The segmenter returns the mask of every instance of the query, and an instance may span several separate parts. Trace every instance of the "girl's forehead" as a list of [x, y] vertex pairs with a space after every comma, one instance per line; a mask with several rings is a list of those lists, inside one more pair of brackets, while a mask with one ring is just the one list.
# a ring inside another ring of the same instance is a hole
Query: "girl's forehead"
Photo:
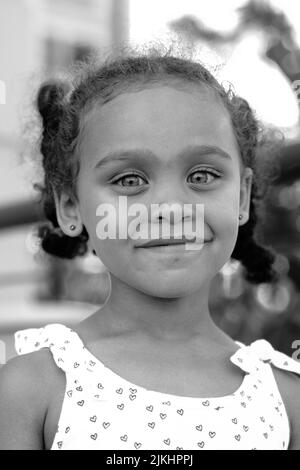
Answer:
[[[137, 120], [144, 115], [149, 115], [157, 113], [163, 118], [165, 114], [173, 114], [174, 110], [177, 111], [177, 115], [182, 115], [187, 107], [189, 107], [189, 114], [197, 115], [193, 117], [201, 116], [204, 111], [212, 113], [217, 112], [220, 116], [220, 111], [225, 117], [228, 113], [223, 104], [220, 98], [215, 91], [206, 85], [198, 86], [188, 84], [184, 86], [180, 85], [168, 86], [164, 85], [148, 86], [147, 88], [125, 91], [115, 96], [110, 100], [103, 104], [96, 101], [90, 112], [85, 117], [85, 123], [91, 119], [95, 122], [97, 119], [102, 122], [111, 118], [117, 121], [125, 117]], [[135, 113], [140, 110], [140, 114]]]
[[199, 140], [203, 143], [212, 144], [217, 143], [226, 147], [226, 152], [237, 151], [235, 138], [229, 113], [214, 91], [205, 86], [201, 87], [190, 86], [181, 89], [164, 86], [158, 86], [136, 91], [122, 93], [105, 104], [95, 104], [84, 120], [84, 125], [81, 140], [82, 145], [90, 155], [99, 154], [99, 150], [110, 150], [110, 147], [142, 144], [149, 147], [160, 147], [173, 144], [175, 150], [177, 146], [192, 144]]

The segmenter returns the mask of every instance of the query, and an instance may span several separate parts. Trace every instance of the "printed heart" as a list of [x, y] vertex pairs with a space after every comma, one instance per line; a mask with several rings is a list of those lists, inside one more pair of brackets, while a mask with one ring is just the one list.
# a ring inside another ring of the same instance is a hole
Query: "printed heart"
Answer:
[[124, 407], [124, 404], [123, 403], [119, 405], [116, 406], [120, 409], [121, 411]]
[[83, 390], [81, 386], [77, 387], [76, 388], [77, 391], [82, 391]]
[[166, 439], [165, 438], [163, 442], [168, 445], [170, 445], [170, 438]]
[[136, 398], [136, 395], [129, 395], [129, 397], [132, 401], [133, 400]]
[[148, 426], [152, 428], [153, 429], [155, 425], [155, 422], [150, 422], [152, 423], [148, 423]]
[[260, 417], [260, 420], [263, 422], [265, 422], [265, 418], [264, 417]]
[[286, 366], [288, 366], [289, 365], [287, 361], [285, 361], [283, 365]]
[[67, 393], [68, 396], [71, 397], [72, 397], [72, 390], [69, 390]]
[[241, 396], [244, 396], [245, 394], [244, 390], [243, 392], [242, 390], [240, 393]]
[[123, 393], [123, 389], [121, 388], [120, 388], [116, 390], [116, 393], [121, 394]]
[[91, 417], [90, 418], [91, 423], [92, 422], [96, 422], [97, 418], [95, 415]]
[[131, 389], [129, 389], [132, 394], [135, 394], [137, 391], [137, 389], [129, 388]]
[[83, 406], [84, 402], [84, 400], [80, 400], [82, 401], [78, 401], [77, 403], [79, 406]]
[[110, 426], [110, 423], [108, 422], [103, 422], [103, 426], [105, 429]]
[[197, 445], [201, 448], [203, 448], [205, 444], [202, 440], [201, 442], [198, 442]]
[[243, 363], [243, 359], [242, 358], [238, 358], [238, 361], [241, 363]]
[[247, 399], [250, 401], [252, 401], [252, 397], [251, 396], [247, 396]]
[[80, 364], [76, 362], [74, 364], [74, 368], [78, 368]]
[[246, 433], [249, 429], [249, 427], [244, 425], [243, 424], [243, 428]]
[[95, 362], [91, 360], [90, 362], [89, 360], [89, 364], [92, 366], [95, 366], [96, 363]]
[[240, 435], [235, 435], [235, 439], [238, 441], [240, 441], [241, 437]]
[[140, 448], [141, 447], [141, 443], [139, 443], [135, 442], [134, 445], [136, 449]]
[[160, 413], [160, 415], [161, 419], [165, 419], [167, 415], [168, 414]]
[[63, 442], [61, 441], [60, 440], [57, 444], [58, 448], [60, 449], [62, 446]]
[[265, 433], [263, 434], [266, 439], [268, 438], [268, 433]]
[[242, 405], [245, 409], [246, 406], [246, 403], [245, 402], [241, 402], [241, 407]]
[[121, 440], [126, 442], [128, 437], [127, 435], [124, 435], [120, 437]]
[[196, 428], [198, 431], [202, 431], [203, 427], [202, 425], [197, 425]]
[[99, 399], [100, 396], [98, 394], [93, 396], [96, 398]]
[[93, 433], [95, 434], [91, 434], [90, 437], [94, 440], [96, 440], [98, 436], [97, 433]]
[[65, 429], [65, 433], [68, 433], [70, 431], [70, 427], [68, 427]]
[[151, 405], [146, 407], [147, 410], [152, 412], [153, 410], [153, 406]]
[[103, 389], [104, 388], [102, 384], [100, 383], [98, 383], [97, 388], [99, 389]]
[[184, 412], [184, 410], [183, 409], [179, 409], [178, 411], [177, 409], [177, 413], [181, 415], [182, 416]]
[[210, 402], [207, 400], [201, 403], [203, 404], [201, 405], [205, 406], [209, 406]]
[[275, 430], [273, 429], [275, 428], [271, 425], [269, 425], [271, 431]]
[[215, 437], [216, 433], [217, 432], [209, 432], [209, 436], [212, 438]]
[[37, 347], [40, 345], [39, 341], [38, 343], [37, 341], [34, 346]]
[[235, 424], [237, 424], [238, 420], [237, 422], [237, 418], [233, 418], [235, 419], [232, 419], [232, 422]]

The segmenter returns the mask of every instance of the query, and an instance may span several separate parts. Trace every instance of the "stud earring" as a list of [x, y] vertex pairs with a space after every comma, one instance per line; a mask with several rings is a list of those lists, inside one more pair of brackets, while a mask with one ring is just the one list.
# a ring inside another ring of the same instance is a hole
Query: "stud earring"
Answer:
[[72, 231], [76, 229], [76, 226], [73, 224], [70, 225], [70, 230], [72, 230]]
[[243, 216], [241, 213], [239, 216], [239, 220], [242, 220]]

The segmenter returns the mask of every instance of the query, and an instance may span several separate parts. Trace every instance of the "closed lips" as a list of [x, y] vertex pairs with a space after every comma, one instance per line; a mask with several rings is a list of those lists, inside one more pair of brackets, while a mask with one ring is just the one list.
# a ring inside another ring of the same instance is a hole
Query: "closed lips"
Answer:
[[[193, 243], [197, 240], [195, 238], [190, 240], [186, 239], [162, 239], [152, 240], [146, 243], [137, 246], [137, 247], [142, 248], [146, 248], [162, 246], [178, 245], [182, 245], [188, 243]], [[204, 240], [204, 242], [208, 242], [212, 240]]]

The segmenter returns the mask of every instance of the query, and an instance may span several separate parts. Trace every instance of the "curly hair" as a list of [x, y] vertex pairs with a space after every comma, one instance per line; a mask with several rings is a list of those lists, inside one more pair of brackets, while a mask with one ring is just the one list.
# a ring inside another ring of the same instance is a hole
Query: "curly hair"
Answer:
[[[221, 99], [229, 113], [243, 164], [253, 169], [253, 176], [249, 220], [240, 227], [232, 256], [243, 264], [245, 278], [252, 283], [273, 282], [277, 280], [277, 273], [273, 266], [276, 256], [271, 247], [258, 240], [258, 228], [262, 219], [259, 215], [259, 207], [271, 178], [270, 169], [274, 168], [274, 142], [267, 135], [246, 100], [236, 95], [231, 85], [227, 90], [200, 61], [174, 55], [171, 50], [155, 47], [143, 52], [135, 51], [132, 47], [126, 46], [100, 62], [93, 57], [73, 67], [73, 75], [67, 80], [48, 80], [41, 85], [38, 91], [36, 105], [42, 120], [42, 133], [39, 145], [44, 171], [44, 184], [34, 186], [40, 190], [45, 216], [51, 223], [41, 225], [38, 232], [42, 247], [49, 254], [70, 259], [87, 252], [89, 236], [85, 227], [78, 237], [69, 237], [60, 230], [56, 214], [54, 191], [58, 194], [63, 190], [69, 190], [76, 198], [76, 181], [79, 170], [78, 153], [86, 116], [95, 103], [104, 104], [125, 91], [141, 89], [158, 84], [205, 86], [213, 90]], [[263, 169], [258, 158], [271, 143], [272, 162]]]

